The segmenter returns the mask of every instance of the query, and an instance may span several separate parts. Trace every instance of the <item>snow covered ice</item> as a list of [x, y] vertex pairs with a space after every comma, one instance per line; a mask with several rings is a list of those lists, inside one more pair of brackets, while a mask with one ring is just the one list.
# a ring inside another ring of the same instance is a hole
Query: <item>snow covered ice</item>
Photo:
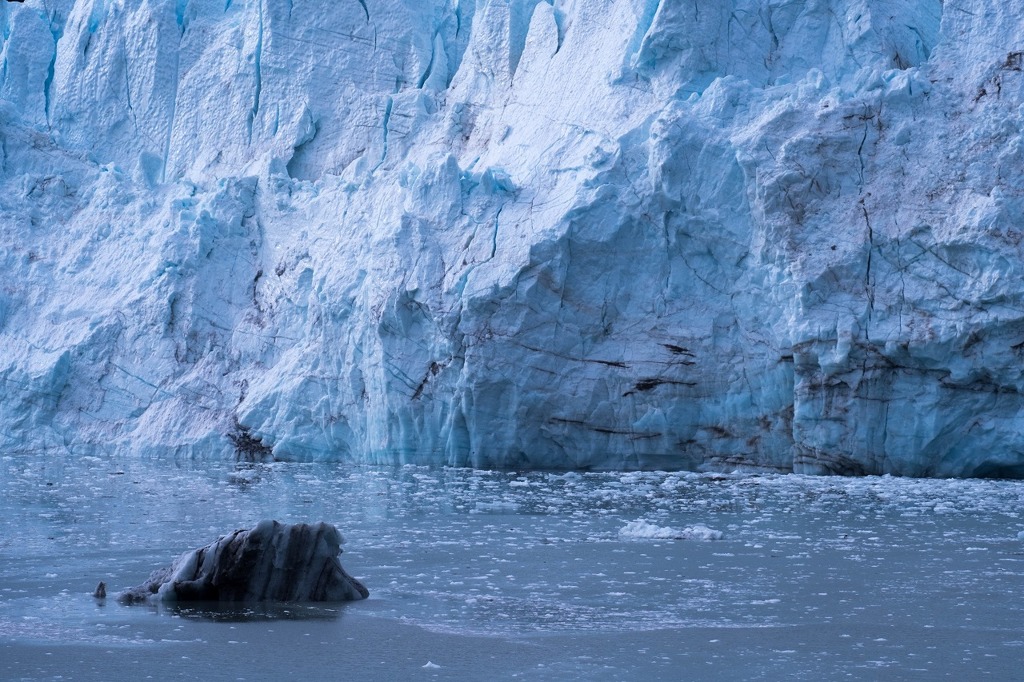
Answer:
[[747, 470], [930, 476], [1023, 475], [1024, 310], [1021, 243], [1024, 16], [1012, 3], [976, 0], [677, 3], [651, 0], [388, 0], [359, 2], [30, 0], [0, 4], [0, 346], [0, 447], [5, 452], [80, 451], [96, 446], [202, 457], [471, 465], [476, 467]]

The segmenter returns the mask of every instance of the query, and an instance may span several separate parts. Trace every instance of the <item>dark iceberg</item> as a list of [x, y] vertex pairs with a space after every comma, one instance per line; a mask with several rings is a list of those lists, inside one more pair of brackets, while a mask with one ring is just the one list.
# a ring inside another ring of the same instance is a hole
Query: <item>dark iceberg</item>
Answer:
[[367, 598], [369, 592], [360, 582], [346, 573], [338, 559], [342, 537], [336, 527], [325, 523], [288, 525], [265, 519], [250, 530], [237, 530], [204, 547], [183, 554], [169, 567], [154, 572], [145, 583], [119, 593], [118, 600], [126, 604], [150, 601], [262, 602], [269, 601], [347, 601]]

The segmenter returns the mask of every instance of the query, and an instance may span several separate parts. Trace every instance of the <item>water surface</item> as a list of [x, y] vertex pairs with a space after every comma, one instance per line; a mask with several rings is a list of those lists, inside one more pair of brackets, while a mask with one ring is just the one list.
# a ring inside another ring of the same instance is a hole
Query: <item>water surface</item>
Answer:
[[[0, 679], [180, 678], [265, 679], [296, 675], [311, 679], [699, 679], [855, 678], [860, 679], [1015, 678], [1024, 659], [1021, 595], [1024, 586], [1023, 483], [1006, 481], [634, 473], [516, 473], [411, 467], [375, 468], [328, 464], [240, 465], [108, 457], [46, 458], [0, 457]], [[100, 579], [113, 591], [135, 585], [179, 554], [262, 519], [334, 522], [346, 538], [342, 564], [369, 587], [371, 599], [350, 604], [225, 610], [126, 607], [89, 596]], [[702, 524], [723, 534], [715, 541], [645, 539], [620, 533], [635, 520], [678, 531]]]

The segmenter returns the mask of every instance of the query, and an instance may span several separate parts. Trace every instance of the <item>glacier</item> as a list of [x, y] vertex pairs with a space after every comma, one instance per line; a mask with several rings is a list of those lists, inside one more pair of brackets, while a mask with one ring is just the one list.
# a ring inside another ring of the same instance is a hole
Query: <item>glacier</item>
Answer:
[[1024, 278], [1021, 241], [1024, 234], [1024, 13], [995, 0], [859, 0], [678, 2], [671, 0], [29, 0], [0, 4], [0, 359], [0, 450], [14, 454], [111, 448], [174, 456], [431, 464], [494, 468], [696, 469], [925, 476], [1024, 476]]

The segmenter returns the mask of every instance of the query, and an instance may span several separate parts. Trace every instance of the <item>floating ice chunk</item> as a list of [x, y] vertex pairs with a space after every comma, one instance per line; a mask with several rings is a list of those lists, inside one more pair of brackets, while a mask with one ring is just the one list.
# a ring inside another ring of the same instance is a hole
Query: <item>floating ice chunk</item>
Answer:
[[625, 539], [670, 539], [704, 541], [719, 540], [723, 538], [723, 532], [711, 529], [701, 523], [681, 529], [657, 526], [641, 519], [626, 524], [619, 532], [619, 537]]
[[422, 668], [429, 669], [439, 669], [442, 667], [439, 665], [435, 664], [430, 661], [429, 661], [424, 665], [423, 664]]
[[479, 501], [475, 503], [474, 508], [470, 513], [516, 513], [519, 509], [519, 505], [515, 503], [501, 500], [495, 501]]
[[204, 547], [183, 554], [169, 567], [154, 572], [146, 582], [119, 594], [117, 600], [127, 604], [150, 601], [210, 601], [233, 602], [283, 601], [346, 601], [367, 598], [368, 592], [364, 586], [345, 572], [337, 558], [340, 553], [341, 535], [334, 526], [324, 523], [291, 525], [265, 520], [250, 530], [237, 530]]

